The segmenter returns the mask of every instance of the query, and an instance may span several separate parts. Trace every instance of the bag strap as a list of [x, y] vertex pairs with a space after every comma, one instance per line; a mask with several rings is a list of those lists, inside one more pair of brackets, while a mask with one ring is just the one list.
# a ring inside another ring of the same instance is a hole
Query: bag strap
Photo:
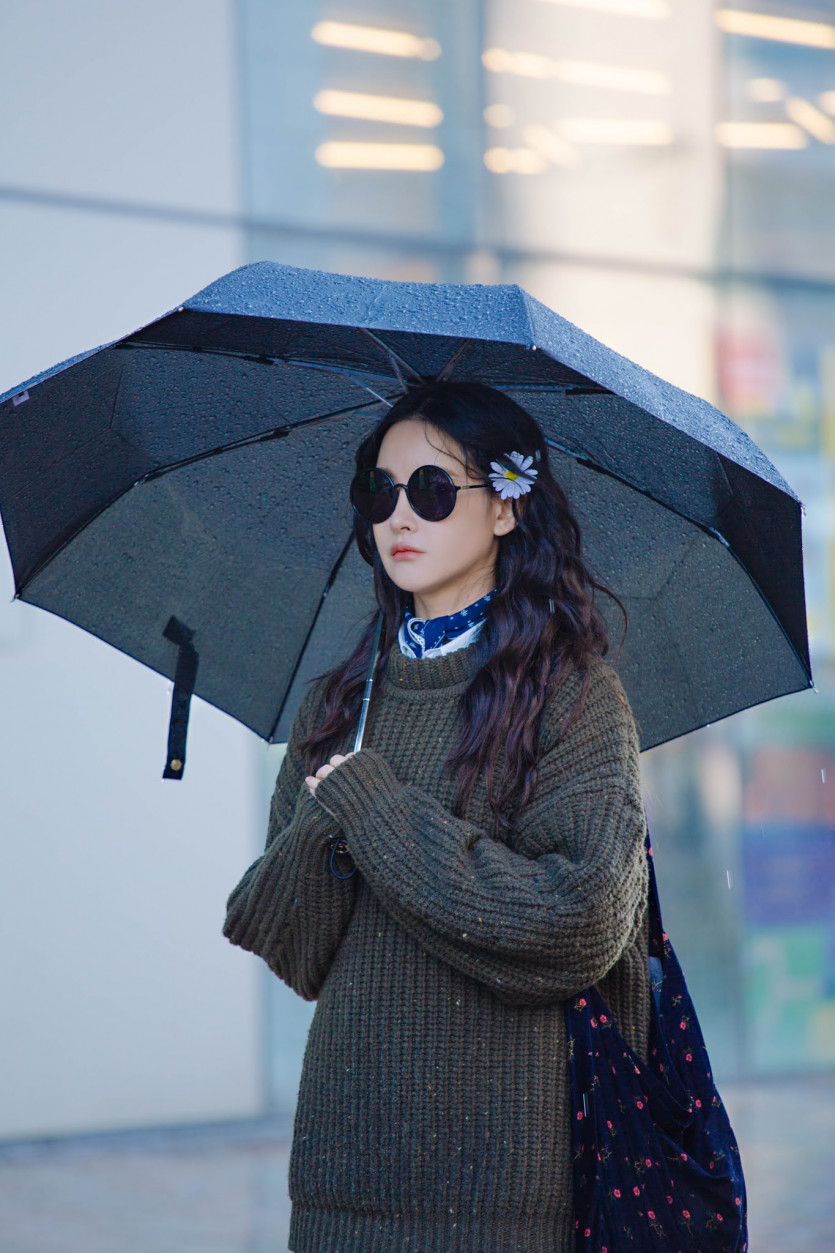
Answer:
[[662, 957], [667, 936], [663, 930], [660, 906], [649, 827], [647, 824], [645, 839], [645, 846], [647, 858], [649, 875], [648, 897], [649, 917], [649, 952], [651, 956]]

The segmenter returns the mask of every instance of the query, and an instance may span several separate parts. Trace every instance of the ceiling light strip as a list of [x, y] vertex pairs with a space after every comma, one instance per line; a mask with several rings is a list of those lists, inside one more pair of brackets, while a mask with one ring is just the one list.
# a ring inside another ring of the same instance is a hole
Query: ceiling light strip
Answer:
[[671, 80], [667, 75], [653, 70], [586, 61], [558, 60], [539, 54], [492, 47], [482, 53], [482, 63], [488, 71], [544, 80], [557, 80], [570, 85], [661, 96], [670, 94], [672, 89]]
[[721, 146], [736, 149], [761, 149], [788, 150], [805, 148], [808, 143], [807, 136], [800, 127], [790, 122], [782, 123], [737, 122], [727, 121], [718, 123], [716, 127], [716, 137]]
[[395, 57], [434, 60], [441, 54], [441, 47], [437, 40], [416, 35], [409, 32], [329, 21], [319, 21], [312, 27], [311, 36], [314, 41], [322, 45]]
[[785, 104], [786, 112], [791, 121], [802, 127], [815, 138], [825, 144], [835, 144], [835, 122], [810, 102], [802, 98], [796, 97], [790, 97]]
[[716, 10], [716, 24], [725, 33], [820, 48], [835, 48], [835, 25], [762, 13], [727, 8]]
[[337, 116], [430, 128], [438, 126], [443, 119], [443, 113], [439, 106], [431, 101], [375, 95], [329, 89], [317, 92], [313, 102], [317, 111], [326, 115]]

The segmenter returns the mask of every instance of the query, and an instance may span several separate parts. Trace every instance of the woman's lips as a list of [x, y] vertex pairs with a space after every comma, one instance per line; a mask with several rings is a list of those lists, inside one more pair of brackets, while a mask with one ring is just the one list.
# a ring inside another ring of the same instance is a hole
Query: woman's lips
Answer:
[[418, 550], [406, 548], [396, 550], [393, 554], [393, 559], [396, 560], [415, 557], [423, 554]]

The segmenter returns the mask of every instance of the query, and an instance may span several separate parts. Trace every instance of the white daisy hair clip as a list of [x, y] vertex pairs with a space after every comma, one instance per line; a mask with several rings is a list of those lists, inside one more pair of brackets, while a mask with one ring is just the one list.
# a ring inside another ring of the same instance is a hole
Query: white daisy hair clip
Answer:
[[536, 479], [538, 471], [532, 467], [533, 456], [524, 457], [520, 452], [513, 451], [505, 455], [513, 464], [513, 469], [492, 461], [490, 476], [494, 489], [500, 493], [502, 499], [519, 497], [529, 492]]

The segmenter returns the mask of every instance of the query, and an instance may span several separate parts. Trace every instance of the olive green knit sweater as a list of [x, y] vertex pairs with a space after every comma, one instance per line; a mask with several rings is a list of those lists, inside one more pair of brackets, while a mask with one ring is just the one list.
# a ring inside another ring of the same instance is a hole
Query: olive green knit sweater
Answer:
[[[458, 734], [458, 700], [484, 657], [482, 641], [435, 658], [412, 659], [394, 649], [373, 693], [363, 748], [309, 791], [295, 741], [316, 725], [325, 680], [314, 682], [300, 706], [272, 800], [266, 849], [229, 896], [225, 935], [259, 956], [304, 999], [318, 999], [306, 1046], [290, 1159], [291, 1249], [298, 1253], [561, 1253], [573, 1248], [569, 1086], [563, 1000], [598, 981], [627, 1040], [645, 1058], [648, 1011], [645, 826], [636, 731], [621, 685], [610, 665], [595, 659], [584, 713], [560, 741], [556, 732], [580, 689], [578, 674], [550, 687], [541, 725], [538, 781], [529, 803], [516, 815], [512, 847], [496, 835], [481, 781], [463, 820], [453, 818], [454, 778], [441, 765]], [[343, 835], [351, 848], [336, 868], [355, 875], [339, 880], [327, 867], [332, 841]], [[353, 732], [336, 751], [351, 751]]]

